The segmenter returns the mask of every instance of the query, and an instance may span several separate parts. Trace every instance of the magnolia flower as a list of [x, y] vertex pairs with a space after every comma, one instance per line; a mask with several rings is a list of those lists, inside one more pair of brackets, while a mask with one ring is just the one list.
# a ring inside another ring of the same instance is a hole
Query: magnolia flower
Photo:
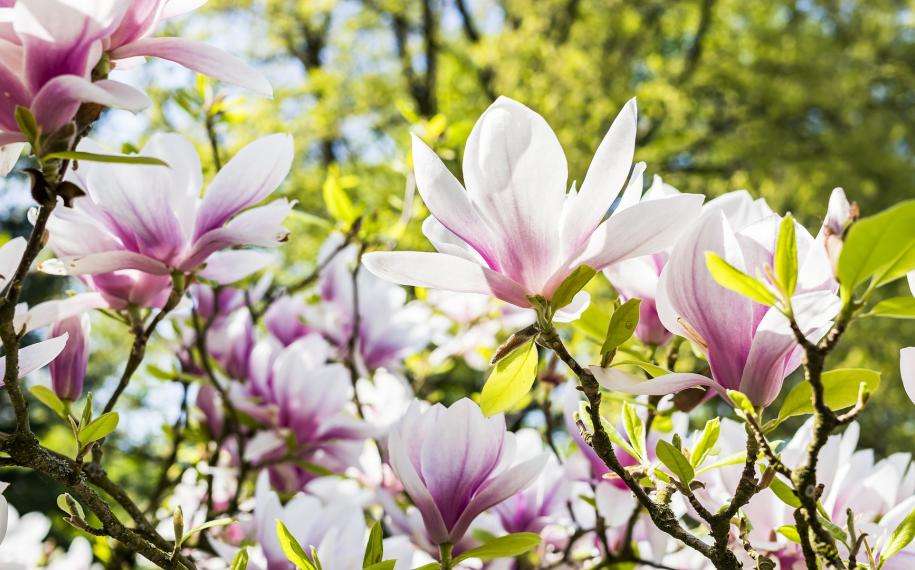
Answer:
[[515, 432], [519, 459], [536, 457], [545, 453], [548, 458], [543, 470], [530, 486], [493, 508], [505, 533], [529, 532], [540, 533], [547, 525], [557, 523], [565, 514], [566, 504], [569, 494], [568, 483], [565, 478], [565, 473], [556, 456], [545, 450], [541, 435], [535, 430], [527, 428]]
[[[262, 206], [251, 208], [274, 191], [289, 171], [293, 157], [292, 139], [287, 135], [270, 135], [247, 145], [215, 176], [203, 198], [199, 198], [202, 176], [198, 155], [190, 142], [175, 134], [156, 134], [150, 140], [141, 153], [164, 160], [169, 167], [83, 163], [74, 179], [88, 194], [76, 199], [73, 208], [57, 208], [48, 224], [49, 245], [58, 257], [57, 263], [43, 265], [45, 271], [82, 275], [88, 284], [102, 293], [117, 308], [132, 304], [156, 306], [170, 285], [169, 274], [174, 271], [189, 273], [200, 270], [203, 276], [213, 278], [221, 276], [207, 273], [209, 259], [217, 252], [240, 246], [274, 246], [286, 239], [287, 233], [281, 224], [293, 205], [281, 198]], [[237, 252], [224, 252], [236, 254], [222, 261], [238, 262]], [[93, 143], [84, 141], [82, 148], [94, 149]]]
[[465, 398], [447, 408], [439, 404], [423, 412], [415, 402], [389, 435], [388, 444], [391, 465], [402, 483], [406, 492], [420, 511], [429, 537], [436, 544], [457, 543], [464, 535], [473, 520], [484, 511], [500, 503], [531, 484], [545, 465], [548, 456], [543, 454], [520, 462], [516, 462], [515, 435], [506, 431], [504, 417], [500, 414], [486, 419], [477, 404]]
[[66, 347], [50, 364], [50, 373], [53, 390], [60, 399], [67, 401], [75, 401], [82, 395], [84, 381], [87, 369], [89, 354], [88, 348], [90, 328], [89, 316], [85, 313], [78, 316], [73, 316], [58, 322], [51, 329], [51, 336], [68, 335]]
[[[41, 303], [29, 309], [25, 302], [16, 306], [13, 325], [18, 333], [23, 334], [78, 314], [90, 308], [104, 305], [96, 295], [88, 294], [75, 296], [65, 300], [58, 300]], [[18, 354], [18, 377], [21, 378], [46, 365], [59, 355], [67, 343], [67, 332], [54, 335], [50, 338], [19, 349]], [[0, 246], [0, 290], [4, 289], [17, 270], [26, 248], [26, 239], [16, 238]], [[0, 362], [0, 386], [2, 386], [6, 365], [5, 356]]]
[[[271, 490], [267, 473], [262, 470], [256, 485], [253, 519], [247, 525], [247, 535], [256, 545], [249, 548], [250, 562], [248, 567], [257, 570], [291, 570], [295, 567], [284, 554], [276, 531], [278, 521], [282, 521], [307, 554], [314, 547], [322, 567], [330, 569], [349, 570], [361, 570], [366, 532], [365, 518], [360, 507], [350, 502], [338, 500], [326, 503], [316, 497], [299, 492], [284, 506], [277, 494]], [[213, 544], [219, 555], [226, 561], [232, 560], [238, 548], [214, 539]]]
[[[369, 434], [368, 427], [352, 413], [350, 408], [353, 390], [348, 371], [342, 364], [325, 364], [332, 352], [326, 342], [316, 335], [309, 335], [285, 348], [278, 347], [268, 341], [258, 343], [252, 351], [245, 386], [234, 385], [231, 396], [238, 408], [284, 435], [291, 434], [297, 444], [292, 451], [297, 459], [339, 472], [356, 463], [362, 448], [363, 441]], [[270, 470], [273, 484], [281, 489], [294, 491], [300, 488], [316, 475], [294, 461], [275, 465]], [[285, 440], [280, 436], [264, 446], [259, 459], [280, 460], [287, 454]]]
[[[558, 286], [580, 265], [599, 270], [623, 260], [657, 252], [672, 244], [690, 220], [698, 214], [703, 196], [686, 194], [641, 202], [604, 219], [629, 174], [636, 135], [636, 105], [631, 100], [611, 125], [590, 166], [579, 191], [567, 191], [567, 165], [560, 143], [544, 119], [530, 108], [502, 96], [479, 118], [465, 146], [463, 169], [466, 191], [439, 159], [418, 137], [413, 136], [413, 158], [417, 186], [432, 215], [423, 225], [424, 233], [439, 252], [374, 252], [363, 257], [366, 267], [378, 276], [400, 284], [492, 295], [520, 307], [531, 307], [531, 295], [551, 299]], [[586, 300], [583, 294], [571, 305], [578, 309]]]
[[[7, 174], [27, 139], [20, 129], [15, 117], [16, 107], [24, 107], [31, 112], [43, 134], [50, 135], [72, 120], [81, 103], [90, 103], [139, 111], [151, 102], [143, 93], [125, 84], [106, 79], [93, 82], [90, 74], [102, 55], [101, 42], [115, 23], [117, 16], [113, 9], [114, 3], [55, 0], [19, 0], [14, 3], [4, 2], [0, 8], [0, 81], [4, 105], [0, 106], [0, 147], [4, 147], [8, 157], [0, 174]], [[122, 7], [131, 3], [121, 2]]]
[[912, 402], [915, 403], [915, 347], [907, 347], [900, 350], [900, 373], [902, 378], [904, 390]]
[[827, 213], [816, 239], [823, 245], [833, 268], [837, 266], [844, 240], [845, 233], [848, 227], [857, 216], [857, 207], [850, 204], [842, 188], [835, 188], [832, 192], [829, 199]]
[[[658, 286], [657, 305], [659, 316], [667, 329], [692, 341], [706, 352], [712, 378], [698, 374], [673, 373], [645, 381], [613, 368], [590, 367], [599, 382], [607, 389], [639, 394], [658, 395], [671, 393], [695, 386], [707, 386], [722, 394], [728, 389], [743, 391], [756, 405], [768, 405], [778, 395], [785, 377], [800, 365], [801, 350], [787, 320], [778, 308], [764, 306], [717, 284], [706, 267], [705, 253], [712, 250], [749, 275], [763, 275], [766, 266], [772, 267], [776, 237], [781, 219], [761, 200], [754, 201], [743, 191], [728, 194], [709, 203], [700, 219], [671, 251], [670, 261], [662, 272]], [[826, 331], [839, 307], [839, 301], [834, 292], [836, 287], [825, 252], [802, 226], [796, 224], [799, 264], [797, 292], [792, 300], [795, 317], [807, 337], [815, 343]]]
[[[317, 287], [322, 302], [306, 312], [308, 324], [318, 330], [339, 349], [344, 358], [352, 356], [360, 367], [372, 371], [382, 367], [392, 369], [399, 368], [403, 359], [419, 350], [428, 343], [428, 330], [429, 310], [420, 302], [407, 302], [406, 291], [382, 280], [363, 270], [358, 271], [354, 282], [352, 269], [356, 259], [356, 247], [351, 245], [338, 252], [328, 263], [321, 275]], [[320, 263], [339, 247], [343, 237], [334, 233], [323, 244], [318, 257]], [[355, 333], [356, 355], [348, 355], [350, 341]]]
[[45, 550], [43, 542], [51, 527], [51, 522], [46, 516], [39, 512], [32, 512], [20, 515], [14, 507], [6, 505], [6, 501], [2, 499], [0, 521], [6, 523], [5, 539], [0, 540], [0, 568], [21, 569], [28, 569], [37, 568]]

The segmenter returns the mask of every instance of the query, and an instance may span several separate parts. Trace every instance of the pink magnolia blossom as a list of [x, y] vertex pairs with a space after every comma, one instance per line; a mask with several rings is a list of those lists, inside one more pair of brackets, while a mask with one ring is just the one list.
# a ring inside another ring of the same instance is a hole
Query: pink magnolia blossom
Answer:
[[68, 335], [66, 347], [50, 364], [50, 371], [52, 386], [58, 397], [66, 401], [75, 401], [82, 395], [89, 357], [89, 339], [90, 325], [89, 316], [84, 313], [78, 316], [73, 316], [58, 322], [51, 328], [51, 336]]
[[636, 105], [631, 100], [617, 117], [597, 151], [579, 191], [567, 191], [567, 163], [557, 137], [539, 114], [511, 99], [500, 97], [479, 119], [469, 137], [463, 159], [464, 188], [437, 157], [418, 137], [413, 137], [413, 157], [417, 186], [432, 215], [423, 225], [423, 231], [439, 252], [376, 252], [365, 255], [364, 265], [378, 276], [400, 284], [492, 295], [520, 307], [531, 307], [530, 296], [540, 295], [549, 300], [559, 285], [581, 264], [600, 270], [622, 260], [658, 252], [671, 245], [692, 218], [698, 214], [703, 196], [687, 194], [640, 202], [606, 217], [630, 172], [636, 133]]
[[[765, 265], [772, 266], [775, 241], [781, 219], [761, 200], [753, 201], [746, 192], [734, 192], [710, 202], [701, 218], [673, 249], [658, 285], [657, 306], [660, 319], [668, 330], [691, 340], [706, 353], [712, 377], [689, 373], [675, 373], [644, 381], [614, 368], [590, 367], [599, 382], [607, 389], [639, 394], [658, 395], [671, 393], [695, 386], [707, 386], [722, 394], [727, 389], [741, 390], [757, 405], [767, 405], [778, 395], [785, 377], [800, 365], [801, 351], [785, 317], [777, 308], [767, 307], [718, 285], [706, 267], [705, 252], [715, 251], [733, 265], [752, 275], [763, 275]], [[824, 250], [799, 223], [796, 227], [799, 257], [798, 289], [792, 301], [798, 325], [815, 342], [825, 333], [839, 307], [839, 302], [834, 293], [836, 285]]]
[[547, 460], [547, 455], [543, 454], [518, 462], [515, 435], [506, 431], [503, 415], [485, 417], [477, 404], [465, 398], [447, 408], [439, 404], [424, 411], [414, 402], [399, 424], [392, 429], [388, 441], [391, 466], [403, 484], [405, 490], [421, 513], [428, 535], [435, 544], [459, 542], [475, 518], [484, 511], [504, 501], [531, 484], [539, 474]]
[[147, 96], [129, 85], [106, 78], [93, 81], [92, 73], [105, 54], [114, 66], [142, 56], [151, 56], [171, 60], [191, 69], [221, 80], [245, 87], [265, 96], [272, 96], [272, 89], [263, 75], [228, 53], [203, 43], [180, 38], [151, 36], [160, 23], [194, 9], [204, 2], [193, 0], [130, 0], [111, 2], [72, 0], [17, 0], [0, 4], [0, 81], [4, 86], [0, 103], [0, 145], [5, 155], [0, 173], [5, 175], [15, 162], [25, 140], [14, 117], [15, 108], [19, 105], [30, 110], [44, 134], [51, 134], [73, 119], [79, 106], [88, 103], [137, 111], [150, 104]]
[[[83, 163], [74, 179], [88, 194], [75, 200], [73, 208], [57, 208], [48, 224], [49, 244], [59, 261], [42, 265], [46, 271], [79, 275], [118, 309], [132, 303], [141, 306], [160, 306], [170, 287], [170, 272], [200, 272], [202, 276], [232, 282], [240, 273], [230, 267], [239, 264], [246, 268], [260, 262], [246, 251], [222, 251], [242, 246], [276, 247], [288, 234], [281, 224], [293, 205], [283, 198], [261, 206], [252, 207], [272, 193], [287, 175], [293, 160], [292, 139], [287, 135], [269, 135], [245, 146], [216, 174], [203, 198], [199, 198], [202, 176], [198, 155], [190, 142], [180, 136], [159, 134], [152, 137], [141, 153], [164, 160], [169, 167]], [[83, 141], [91, 150], [96, 147]]]

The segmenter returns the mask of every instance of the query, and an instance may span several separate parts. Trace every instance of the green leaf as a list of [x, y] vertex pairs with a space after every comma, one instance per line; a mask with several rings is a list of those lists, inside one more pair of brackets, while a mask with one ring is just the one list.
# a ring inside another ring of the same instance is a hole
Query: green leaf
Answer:
[[671, 371], [646, 361], [636, 360], [624, 360], [610, 363], [610, 367], [622, 366], [626, 365], [635, 366], [644, 370], [647, 374], [653, 378], [671, 373]]
[[52, 410], [61, 418], [66, 419], [67, 413], [67, 408], [54, 391], [47, 387], [40, 385], [35, 385], [29, 390], [32, 395], [43, 404]]
[[85, 514], [83, 509], [79, 502], [76, 501], [72, 496], [67, 493], [58, 495], [57, 500], [57, 506], [65, 513], [71, 516], [75, 516], [80, 519], [85, 520]]
[[787, 505], [793, 508], [799, 508], [801, 504], [799, 499], [793, 489], [786, 483], [783, 480], [776, 476], [771, 480], [769, 487], [780, 500]]
[[555, 291], [551, 299], [551, 304], [554, 310], [563, 308], [570, 303], [576, 294], [584, 288], [597, 272], [596, 270], [586, 265], [580, 265], [561, 283]]
[[79, 429], [78, 440], [84, 445], [101, 439], [107, 436], [116, 429], [119, 421], [119, 417], [117, 412], [108, 412]]
[[797, 529], [795, 525], [783, 525], [777, 529], [777, 532], [782, 535], [789, 540], [795, 543], [800, 544], [801, 540]]
[[686, 484], [690, 483], [695, 477], [695, 472], [690, 462], [681, 451], [665, 440], [659, 440], [656, 447], [656, 454], [659, 460], [682, 482]]
[[704, 466], [696, 470], [696, 474], [700, 474], [724, 467], [745, 463], [746, 459], [746, 451], [741, 451], [728, 456], [727, 456], [712, 463]]
[[322, 188], [322, 193], [325, 206], [329, 214], [337, 221], [346, 224], [352, 224], [359, 215], [359, 211], [353, 203], [345, 191], [345, 187], [354, 185], [348, 181], [353, 177], [341, 176], [337, 166], [332, 166], [329, 171]]
[[880, 557], [881, 563], [887, 560], [905, 548], [915, 537], [915, 510], [912, 510], [905, 518], [892, 532], [888, 541], [882, 550]]
[[736, 390], [727, 390], [727, 394], [737, 410], [741, 411], [747, 415], [751, 415], [755, 414], [755, 410], [753, 404], [745, 394]]
[[779, 286], [786, 299], [790, 299], [796, 290], [798, 266], [798, 256], [794, 217], [789, 213], [781, 221], [777, 238], [774, 256], [774, 273]]
[[[873, 370], [857, 368], [831, 370], [822, 374], [821, 379], [824, 388], [826, 405], [831, 409], [839, 410], [856, 404], [858, 399], [859, 385], [864, 382], [866, 391], [872, 394], [879, 388], [882, 373]], [[812, 389], [808, 381], [803, 381], [793, 388], [786, 397], [778, 414], [778, 419], [782, 421], [789, 417], [813, 413], [812, 394]]]
[[612, 308], [608, 309], [606, 305], [596, 301], [592, 301], [582, 314], [580, 318], [573, 322], [572, 326], [592, 340], [598, 343], [602, 344], [605, 340], [610, 320], [610, 315]]
[[481, 392], [480, 403], [482, 411], [488, 416], [502, 412], [511, 408], [525, 397], [532, 387], [537, 374], [538, 356], [537, 350], [533, 341], [529, 341], [512, 351], [495, 365]]
[[281, 547], [287, 559], [295, 565], [298, 570], [317, 570], [317, 567], [309, 558], [302, 547], [281, 520], [277, 519], [276, 524], [277, 537]]
[[615, 310], [612, 315], [609, 322], [606, 335], [601, 350], [601, 354], [605, 355], [621, 345], [632, 336], [638, 324], [639, 318], [639, 308], [641, 300], [637, 298], [633, 298], [628, 300]]
[[647, 458], [646, 447], [646, 435], [645, 426], [635, 407], [628, 402], [624, 402], [621, 411], [621, 418], [628, 438], [632, 446], [637, 453], [636, 458], [643, 461]]
[[369, 539], [364, 552], [363, 563], [363, 567], [369, 567], [381, 562], [383, 557], [383, 534], [380, 522], [376, 522], [371, 529]]
[[28, 108], [16, 105], [14, 114], [15, 120], [20, 130], [29, 142], [34, 145], [39, 134], [40, 129], [34, 116]]
[[866, 316], [875, 316], [888, 318], [907, 319], [915, 319], [915, 297], [893, 297], [879, 302], [868, 312]]
[[[635, 458], [639, 457], [639, 453], [636, 450], [619, 432], [616, 427], [602, 418], [601, 421], [603, 427], [609, 438], [614, 445], [626, 451], [631, 456]], [[583, 413], [581, 417], [586, 417]]]
[[229, 525], [234, 522], [234, 519], [229, 517], [226, 517], [205, 522], [199, 525], [194, 527], [184, 534], [180, 542], [182, 544], [188, 539], [194, 535], [210, 528]]
[[476, 548], [464, 552], [452, 560], [454, 564], [474, 557], [484, 562], [500, 558], [516, 557], [529, 551], [538, 545], [542, 539], [538, 534], [526, 532], [511, 534], [494, 539]]
[[902, 276], [915, 268], [915, 234], [912, 230], [915, 225], [915, 200], [908, 200], [900, 203], [878, 214], [859, 220], [850, 227], [840, 254], [837, 271], [842, 300], [850, 299], [855, 288], [869, 278], [873, 278], [874, 286], [882, 285]]
[[690, 462], [693, 467], [697, 467], [702, 464], [717, 442], [720, 434], [720, 421], [718, 417], [707, 421], [700, 437], [690, 454]]
[[247, 547], [242, 547], [236, 554], [233, 558], [230, 568], [232, 570], [246, 570], [249, 562], [249, 557]]
[[368, 566], [364, 566], [364, 570], [394, 570], [397, 562], [396, 560], [387, 560], [385, 561], [381, 561], [374, 564]]
[[87, 152], [83, 151], [62, 151], [47, 154], [42, 157], [44, 159], [53, 159], [108, 163], [162, 166], [169, 167], [167, 163], [158, 158], [135, 155], [111, 155]]
[[721, 286], [751, 299], [761, 304], [768, 306], [775, 305], [777, 301], [776, 297], [763, 283], [733, 266], [714, 252], [708, 251], [706, 255], [706, 265], [715, 281]]

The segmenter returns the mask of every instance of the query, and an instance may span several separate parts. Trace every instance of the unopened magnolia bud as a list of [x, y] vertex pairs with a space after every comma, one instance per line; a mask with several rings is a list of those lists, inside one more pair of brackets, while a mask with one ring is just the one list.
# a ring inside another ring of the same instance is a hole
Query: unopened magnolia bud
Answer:
[[65, 319], [56, 323], [52, 328], [51, 336], [55, 337], [65, 333], [69, 335], [66, 345], [60, 355], [52, 361], [49, 367], [53, 388], [58, 397], [66, 401], [75, 401], [82, 395], [88, 360], [88, 343], [90, 328], [90, 323], [88, 314], [83, 314]]

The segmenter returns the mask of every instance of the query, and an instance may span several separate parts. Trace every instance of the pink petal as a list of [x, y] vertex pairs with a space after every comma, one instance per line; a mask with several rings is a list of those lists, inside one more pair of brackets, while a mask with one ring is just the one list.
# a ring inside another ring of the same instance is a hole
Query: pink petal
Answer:
[[574, 243], [579, 246], [594, 230], [606, 214], [629, 175], [633, 157], [636, 135], [637, 108], [635, 99], [630, 99], [614, 120], [594, 155], [578, 193], [565, 208], [562, 220], [563, 242]]
[[275, 256], [266, 252], [254, 250], [229, 250], [215, 253], [208, 258], [205, 267], [198, 272], [199, 276], [222, 285], [226, 285], [240, 280], [258, 271], [274, 262]]
[[[90, 292], [75, 295], [64, 299], [48, 301], [35, 305], [29, 309], [25, 319], [25, 332], [35, 330], [83, 313], [89, 310], [107, 307], [108, 304], [100, 293]], [[22, 330], [18, 325], [17, 330]]]
[[417, 188], [424, 202], [436, 220], [460, 240], [465, 242], [484, 258], [491, 269], [498, 269], [498, 262], [492, 247], [493, 237], [471, 202], [466, 191], [433, 151], [417, 135], [412, 135], [412, 146], [414, 169]]
[[170, 60], [190, 69], [222, 81], [246, 88], [266, 97], [272, 97], [273, 89], [267, 80], [262, 74], [239, 59], [222, 50], [204, 43], [181, 38], [163, 37], [143, 38], [113, 50], [111, 54], [112, 59], [120, 59], [138, 56], [151, 56]]
[[[63, 335], [33, 344], [19, 349], [18, 376], [19, 379], [38, 369], [43, 367], [56, 358], [65, 347], [68, 337], [67, 333]], [[6, 367], [6, 356], [0, 360], [0, 385], [3, 385], [3, 378]]]
[[72, 120], [80, 104], [90, 102], [109, 107], [119, 107], [123, 105], [130, 110], [139, 110], [149, 105], [148, 98], [126, 85], [113, 81], [102, 81], [95, 83], [75, 75], [63, 75], [54, 78], [45, 84], [36, 95], [32, 103], [31, 109], [38, 123], [47, 132], [52, 132]]
[[291, 167], [294, 155], [292, 137], [286, 134], [275, 134], [256, 140], [243, 148], [219, 171], [207, 190], [198, 212], [194, 235], [195, 240], [208, 231], [218, 228], [240, 211], [261, 201], [277, 188], [287, 175]]
[[4, 130], [12, 132], [18, 132], [19, 128], [14, 115], [17, 106], [29, 107], [31, 99], [31, 95], [28, 89], [21, 81], [19, 75], [0, 63], [0, 85], [4, 85], [0, 93], [0, 130]]
[[373, 252], [363, 256], [363, 263], [369, 271], [383, 279], [403, 285], [417, 286], [459, 292], [489, 294], [515, 305], [526, 308], [530, 306], [524, 290], [515, 282], [496, 272], [460, 257], [441, 253], [415, 252]]
[[699, 214], [705, 196], [696, 194], [682, 194], [675, 196], [642, 202], [612, 216], [597, 228], [591, 238], [587, 248], [580, 262], [596, 269], [600, 269], [626, 259], [659, 252], [673, 245], [688, 226]]
[[281, 244], [287, 237], [289, 232], [281, 225], [295, 204], [284, 199], [279, 199], [262, 206], [250, 209], [238, 215], [224, 226], [207, 232], [194, 242], [193, 247], [180, 264], [182, 270], [191, 270], [196, 268], [212, 254], [219, 250], [248, 245], [263, 247], [271, 247]]
[[110, 251], [66, 258], [62, 258], [64, 273], [70, 275], [81, 275], [107, 273], [124, 269], [133, 269], [156, 275], [169, 275], [169, 268], [161, 262], [141, 254], [129, 251]]
[[540, 293], [558, 265], [560, 233], [556, 218], [561, 211], [565, 200], [567, 173], [566, 159], [556, 136], [542, 117], [522, 104], [501, 96], [483, 114], [474, 127], [467, 141], [463, 162], [465, 184], [470, 197], [498, 240], [500, 271], [533, 292]]
[[608, 390], [638, 395], [665, 395], [675, 393], [685, 389], [700, 386], [711, 388], [725, 397], [727, 392], [718, 384], [709, 378], [698, 374], [688, 373], [674, 373], [660, 376], [650, 379], [642, 379], [630, 374], [614, 368], [602, 368], [598, 366], [589, 366], [590, 370], [602, 387]]

